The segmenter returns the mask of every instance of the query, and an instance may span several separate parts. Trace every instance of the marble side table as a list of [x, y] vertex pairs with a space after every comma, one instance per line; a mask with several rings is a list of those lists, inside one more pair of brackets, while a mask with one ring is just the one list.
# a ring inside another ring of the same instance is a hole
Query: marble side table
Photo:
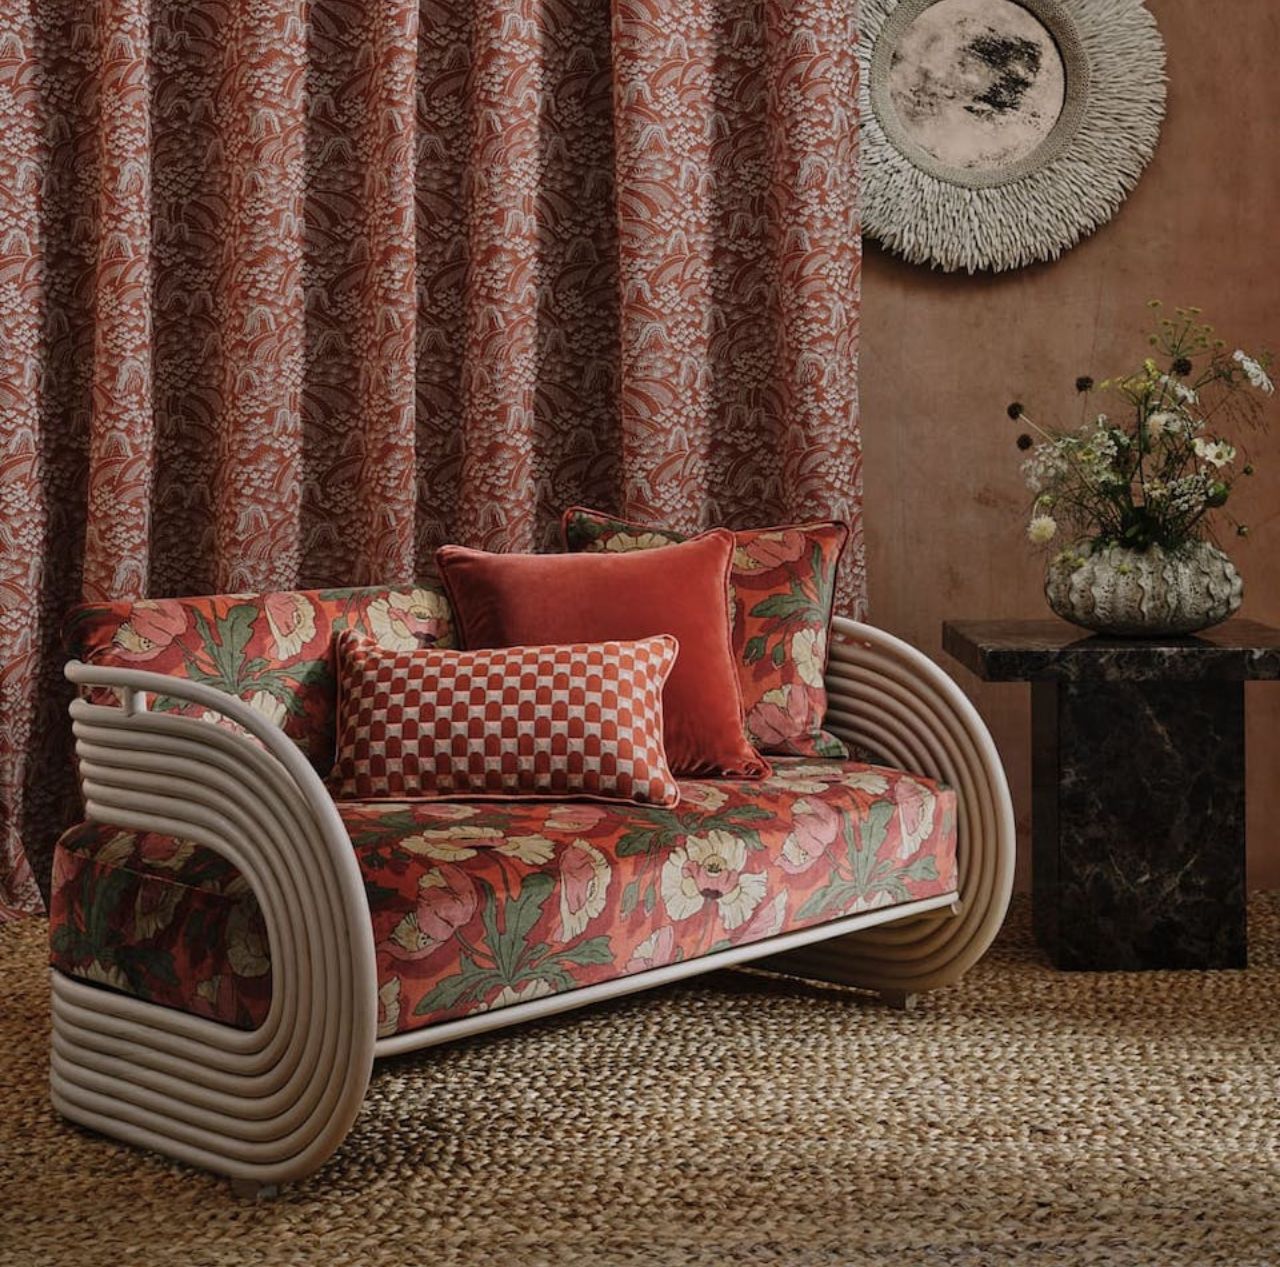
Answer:
[[1196, 636], [1152, 640], [1099, 637], [1057, 620], [944, 623], [943, 644], [947, 652], [979, 677], [991, 682], [1030, 681], [1032, 693], [1033, 796], [1032, 813], [1033, 912], [1037, 938], [1059, 968], [1102, 970], [1239, 968], [1246, 966], [1244, 682], [1280, 679], [1280, 630], [1253, 621], [1232, 620]]

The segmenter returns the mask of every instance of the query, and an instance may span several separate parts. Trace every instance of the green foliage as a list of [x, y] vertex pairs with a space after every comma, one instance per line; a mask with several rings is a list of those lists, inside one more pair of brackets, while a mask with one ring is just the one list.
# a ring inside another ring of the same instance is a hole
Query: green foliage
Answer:
[[936, 861], [930, 854], [917, 859], [904, 872], [891, 860], [879, 859], [877, 855], [885, 839], [896, 808], [892, 802], [880, 802], [871, 806], [866, 816], [856, 823], [845, 821], [843, 832], [847, 866], [841, 866], [821, 889], [814, 892], [800, 908], [798, 918], [803, 920], [818, 917], [832, 919], [848, 913], [857, 904], [878, 897], [900, 903], [910, 899], [907, 880], [931, 880], [937, 878]]
[[[324, 659], [297, 661], [283, 667], [262, 656], [246, 659], [246, 651], [252, 636], [254, 622], [261, 610], [255, 603], [235, 604], [212, 624], [199, 609], [193, 612], [201, 643], [200, 653], [184, 651], [185, 670], [188, 678], [242, 698], [262, 691], [281, 701], [292, 715], [301, 715], [305, 708], [298, 691], [299, 684], [326, 684], [332, 673]], [[167, 698], [155, 704], [162, 712], [179, 705]]]
[[555, 886], [548, 873], [537, 872], [525, 877], [518, 895], [499, 898], [492, 885], [480, 880], [484, 896], [480, 912], [484, 935], [480, 943], [461, 957], [460, 971], [437, 984], [415, 1006], [415, 1015], [422, 1016], [450, 1009], [464, 1002], [480, 1002], [505, 986], [517, 990], [534, 982], [544, 982], [554, 992], [572, 989], [576, 983], [565, 965], [602, 965], [612, 962], [613, 954], [609, 937], [601, 935], [564, 946], [553, 946], [544, 941], [530, 942], [531, 935]]
[[629, 916], [635, 909], [639, 899], [639, 880], [631, 880], [624, 889], [620, 904], [620, 912], [622, 916]]
[[774, 593], [763, 599], [751, 609], [751, 616], [789, 620], [797, 617], [821, 624], [825, 617], [825, 610], [819, 607], [812, 596], [805, 593], [802, 583], [798, 580], [793, 580], [788, 593]]
[[[756, 635], [749, 639], [744, 649], [744, 660], [750, 664], [758, 663], [767, 656], [775, 668], [784, 665], [788, 655], [786, 636], [794, 621], [820, 628], [825, 627], [835, 580], [834, 569], [825, 567], [821, 547], [816, 542], [812, 549], [810, 575], [793, 576], [788, 592], [770, 594], [750, 609], [750, 616], [773, 621], [766, 633]], [[769, 642], [773, 634], [780, 636], [770, 649]], [[811, 577], [815, 587], [811, 593], [807, 586]]]

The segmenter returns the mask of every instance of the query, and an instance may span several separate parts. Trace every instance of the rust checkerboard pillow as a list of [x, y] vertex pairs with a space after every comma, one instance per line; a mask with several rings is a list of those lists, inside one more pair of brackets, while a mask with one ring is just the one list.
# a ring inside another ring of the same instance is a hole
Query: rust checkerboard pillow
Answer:
[[338, 799], [431, 799], [489, 797], [583, 797], [668, 806], [678, 803], [679, 789], [669, 770], [663, 745], [662, 692], [677, 655], [677, 641], [670, 636], [563, 646], [517, 647], [470, 651], [388, 649], [357, 633], [345, 631], [336, 638], [339, 694], [337, 759], [330, 781]]

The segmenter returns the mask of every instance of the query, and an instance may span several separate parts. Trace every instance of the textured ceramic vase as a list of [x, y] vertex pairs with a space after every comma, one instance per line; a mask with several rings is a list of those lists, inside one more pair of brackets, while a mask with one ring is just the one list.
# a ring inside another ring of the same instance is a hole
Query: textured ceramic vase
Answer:
[[1114, 546], [1077, 559], [1056, 560], [1049, 565], [1044, 589], [1050, 607], [1059, 617], [1094, 631], [1119, 636], [1152, 636], [1189, 634], [1221, 622], [1233, 614], [1241, 604], [1244, 586], [1229, 557], [1208, 542], [1197, 542], [1171, 553], [1153, 545], [1143, 552]]

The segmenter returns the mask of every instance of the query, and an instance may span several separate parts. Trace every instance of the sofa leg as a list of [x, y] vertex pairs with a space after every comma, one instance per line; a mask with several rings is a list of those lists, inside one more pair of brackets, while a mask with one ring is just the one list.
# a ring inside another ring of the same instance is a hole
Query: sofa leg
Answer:
[[234, 1178], [229, 1181], [233, 1197], [244, 1200], [258, 1200], [275, 1198], [279, 1193], [279, 1184], [264, 1184], [252, 1179], [238, 1179]]
[[879, 992], [882, 1002], [891, 1009], [902, 1011], [913, 1011], [919, 996], [915, 993], [902, 990], [883, 990]]

